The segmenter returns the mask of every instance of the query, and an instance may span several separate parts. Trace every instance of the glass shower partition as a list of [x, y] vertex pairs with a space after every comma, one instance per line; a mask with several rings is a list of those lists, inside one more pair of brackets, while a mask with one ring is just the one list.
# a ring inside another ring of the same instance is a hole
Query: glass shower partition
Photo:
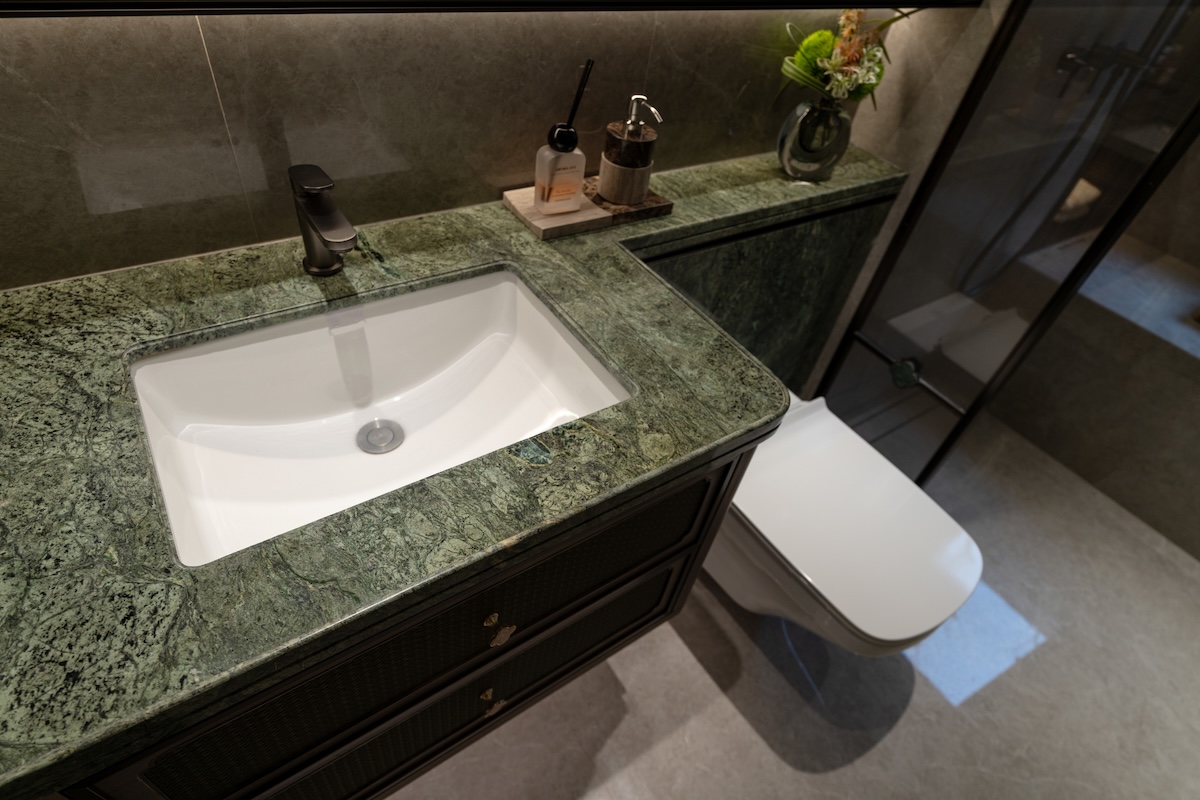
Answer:
[[830, 407], [910, 477], [923, 481], [996, 385], [1054, 315], [1055, 298], [1080, 282], [1106, 235], [1128, 223], [1130, 199], [1161, 165], [1169, 143], [1185, 135], [1184, 124], [1200, 99], [1200, 48], [1196, 47], [1197, 2], [1042, 2], [1015, 3], [990, 77], [971, 110], [959, 109], [959, 141], [918, 192], [905, 235], [896, 239], [822, 386]]

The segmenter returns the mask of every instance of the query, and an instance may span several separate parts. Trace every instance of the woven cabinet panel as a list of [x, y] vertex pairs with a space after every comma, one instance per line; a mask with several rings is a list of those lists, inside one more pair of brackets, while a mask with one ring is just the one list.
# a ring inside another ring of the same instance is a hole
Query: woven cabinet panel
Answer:
[[656, 612], [665, 608], [664, 596], [669, 588], [672, 573], [668, 571], [645, 582], [463, 688], [386, 731], [310, 776], [274, 795], [270, 800], [344, 800], [362, 793], [422, 753], [471, 723], [480, 720], [496, 702], [514, 697], [524, 690], [532, 688], [640, 621], [648, 622]]

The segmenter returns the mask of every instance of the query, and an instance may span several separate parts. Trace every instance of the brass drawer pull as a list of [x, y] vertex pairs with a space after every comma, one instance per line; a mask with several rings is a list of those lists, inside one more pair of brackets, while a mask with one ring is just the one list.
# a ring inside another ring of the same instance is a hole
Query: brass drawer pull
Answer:
[[490, 647], [497, 647], [505, 644], [516, 630], [516, 625], [511, 625], [499, 629], [489, 644]]
[[[485, 718], [491, 717], [507, 705], [507, 699], [500, 699], [491, 705], [484, 713]], [[480, 699], [486, 702], [491, 701], [494, 695], [494, 688], [489, 688], [480, 695]]]
[[[516, 630], [516, 625], [510, 625], [499, 628], [488, 646], [493, 647], [497, 647], [506, 643], [511, 637]], [[499, 623], [499, 617], [498, 613], [493, 613], [485, 619], [483, 626], [490, 628], [495, 628]]]

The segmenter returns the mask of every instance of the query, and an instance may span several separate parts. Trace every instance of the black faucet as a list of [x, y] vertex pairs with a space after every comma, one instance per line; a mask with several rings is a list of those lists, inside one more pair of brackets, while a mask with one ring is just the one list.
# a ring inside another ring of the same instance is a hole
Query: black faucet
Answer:
[[317, 276], [330, 276], [342, 270], [343, 260], [340, 254], [354, 249], [357, 239], [357, 232], [334, 202], [329, 192], [335, 184], [321, 168], [310, 164], [289, 166], [288, 172], [293, 191], [293, 196], [306, 254], [302, 264], [308, 273]]

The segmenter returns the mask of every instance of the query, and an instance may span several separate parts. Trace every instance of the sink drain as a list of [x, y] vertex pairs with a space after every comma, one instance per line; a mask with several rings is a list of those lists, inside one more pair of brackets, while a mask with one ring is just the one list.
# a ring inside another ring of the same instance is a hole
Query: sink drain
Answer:
[[382, 454], [395, 449], [403, 442], [404, 436], [402, 428], [396, 422], [388, 420], [375, 420], [361, 427], [357, 434], [356, 439], [358, 447], [365, 452], [371, 454]]

